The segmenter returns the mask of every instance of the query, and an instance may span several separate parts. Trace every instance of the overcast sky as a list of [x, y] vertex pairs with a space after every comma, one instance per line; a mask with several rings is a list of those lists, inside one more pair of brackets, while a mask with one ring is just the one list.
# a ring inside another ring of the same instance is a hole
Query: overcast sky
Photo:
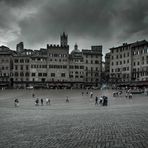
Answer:
[[89, 49], [91, 45], [103, 45], [103, 51], [104, 53], [108, 52], [108, 49], [114, 46], [120, 45], [124, 42], [132, 42], [145, 39], [147, 40], [148, 36], [148, 0], [0, 0], [0, 45], [6, 45], [11, 48], [15, 49], [16, 44], [23, 40], [26, 48], [37, 49], [41, 47], [46, 47], [47, 43], [50, 44], [59, 44], [59, 38], [60, 34], [64, 31], [68, 34], [69, 40], [70, 50], [72, 50], [75, 43], [77, 43], [81, 51], [82, 48]]

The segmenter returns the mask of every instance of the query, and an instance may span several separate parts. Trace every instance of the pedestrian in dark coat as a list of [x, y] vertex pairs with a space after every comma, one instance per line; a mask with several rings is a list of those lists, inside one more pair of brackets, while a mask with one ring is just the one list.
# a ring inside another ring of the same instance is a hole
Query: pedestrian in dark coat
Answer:
[[95, 101], [95, 105], [98, 105], [98, 97], [96, 95]]
[[43, 105], [43, 99], [41, 99], [41, 105]]

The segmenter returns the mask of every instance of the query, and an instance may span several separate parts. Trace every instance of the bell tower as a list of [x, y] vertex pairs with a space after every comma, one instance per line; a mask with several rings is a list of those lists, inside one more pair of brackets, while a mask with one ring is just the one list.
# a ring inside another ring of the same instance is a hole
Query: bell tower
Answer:
[[68, 35], [65, 34], [65, 32], [62, 32], [64, 33], [60, 36], [61, 46], [68, 46]]

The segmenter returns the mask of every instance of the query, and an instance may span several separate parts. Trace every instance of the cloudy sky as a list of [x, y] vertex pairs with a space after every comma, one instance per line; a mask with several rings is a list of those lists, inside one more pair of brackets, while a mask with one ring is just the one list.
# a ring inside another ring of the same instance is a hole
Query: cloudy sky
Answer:
[[59, 44], [59, 36], [63, 31], [67, 33], [69, 37], [70, 50], [72, 50], [75, 43], [77, 43], [80, 49], [84, 48], [89, 49], [91, 45], [103, 45], [103, 52], [106, 53], [110, 47], [116, 46], [121, 44], [124, 42], [133, 42], [139, 40], [148, 39], [148, 0], [0, 0], [0, 45], [6, 45], [14, 50], [16, 45], [19, 41], [23, 41], [26, 48], [37, 49], [41, 47], [46, 47], [46, 44]]

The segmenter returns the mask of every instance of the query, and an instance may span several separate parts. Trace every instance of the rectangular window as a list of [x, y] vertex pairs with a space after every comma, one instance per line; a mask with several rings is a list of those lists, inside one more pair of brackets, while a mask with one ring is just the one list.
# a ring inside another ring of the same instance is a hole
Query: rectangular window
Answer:
[[66, 69], [68, 67], [65, 65], [63, 65], [63, 69]]
[[51, 77], [55, 77], [55, 73], [51, 73]]
[[75, 69], [79, 69], [79, 65], [78, 67], [76, 64]]
[[21, 71], [20, 76], [24, 76], [24, 73], [22, 72]]
[[41, 77], [42, 75], [42, 73], [38, 73], [38, 76]]
[[25, 75], [26, 76], [28, 77], [29, 76], [29, 72], [26, 72]]
[[80, 69], [84, 69], [84, 66], [80, 66]]
[[95, 64], [99, 64], [99, 61], [97, 60], [95, 60]]
[[18, 76], [18, 72], [15, 72], [15, 76]]
[[32, 73], [32, 76], [35, 76], [35, 73]]
[[73, 78], [73, 75], [69, 75], [70, 78]]
[[61, 73], [61, 77], [65, 77], [65, 73]]
[[18, 59], [15, 59], [14, 62], [17, 63], [18, 63]]
[[43, 76], [46, 77], [47, 75], [47, 73], [43, 73]]
[[20, 65], [20, 70], [23, 70], [23, 65]]
[[29, 66], [27, 64], [26, 66], [26, 70], [29, 70]]
[[29, 59], [26, 59], [25, 62], [28, 63], [29, 63]]
[[24, 59], [20, 59], [20, 63], [24, 63]]
[[16, 66], [15, 64], [15, 70], [19, 69], [18, 68], [17, 64]]

